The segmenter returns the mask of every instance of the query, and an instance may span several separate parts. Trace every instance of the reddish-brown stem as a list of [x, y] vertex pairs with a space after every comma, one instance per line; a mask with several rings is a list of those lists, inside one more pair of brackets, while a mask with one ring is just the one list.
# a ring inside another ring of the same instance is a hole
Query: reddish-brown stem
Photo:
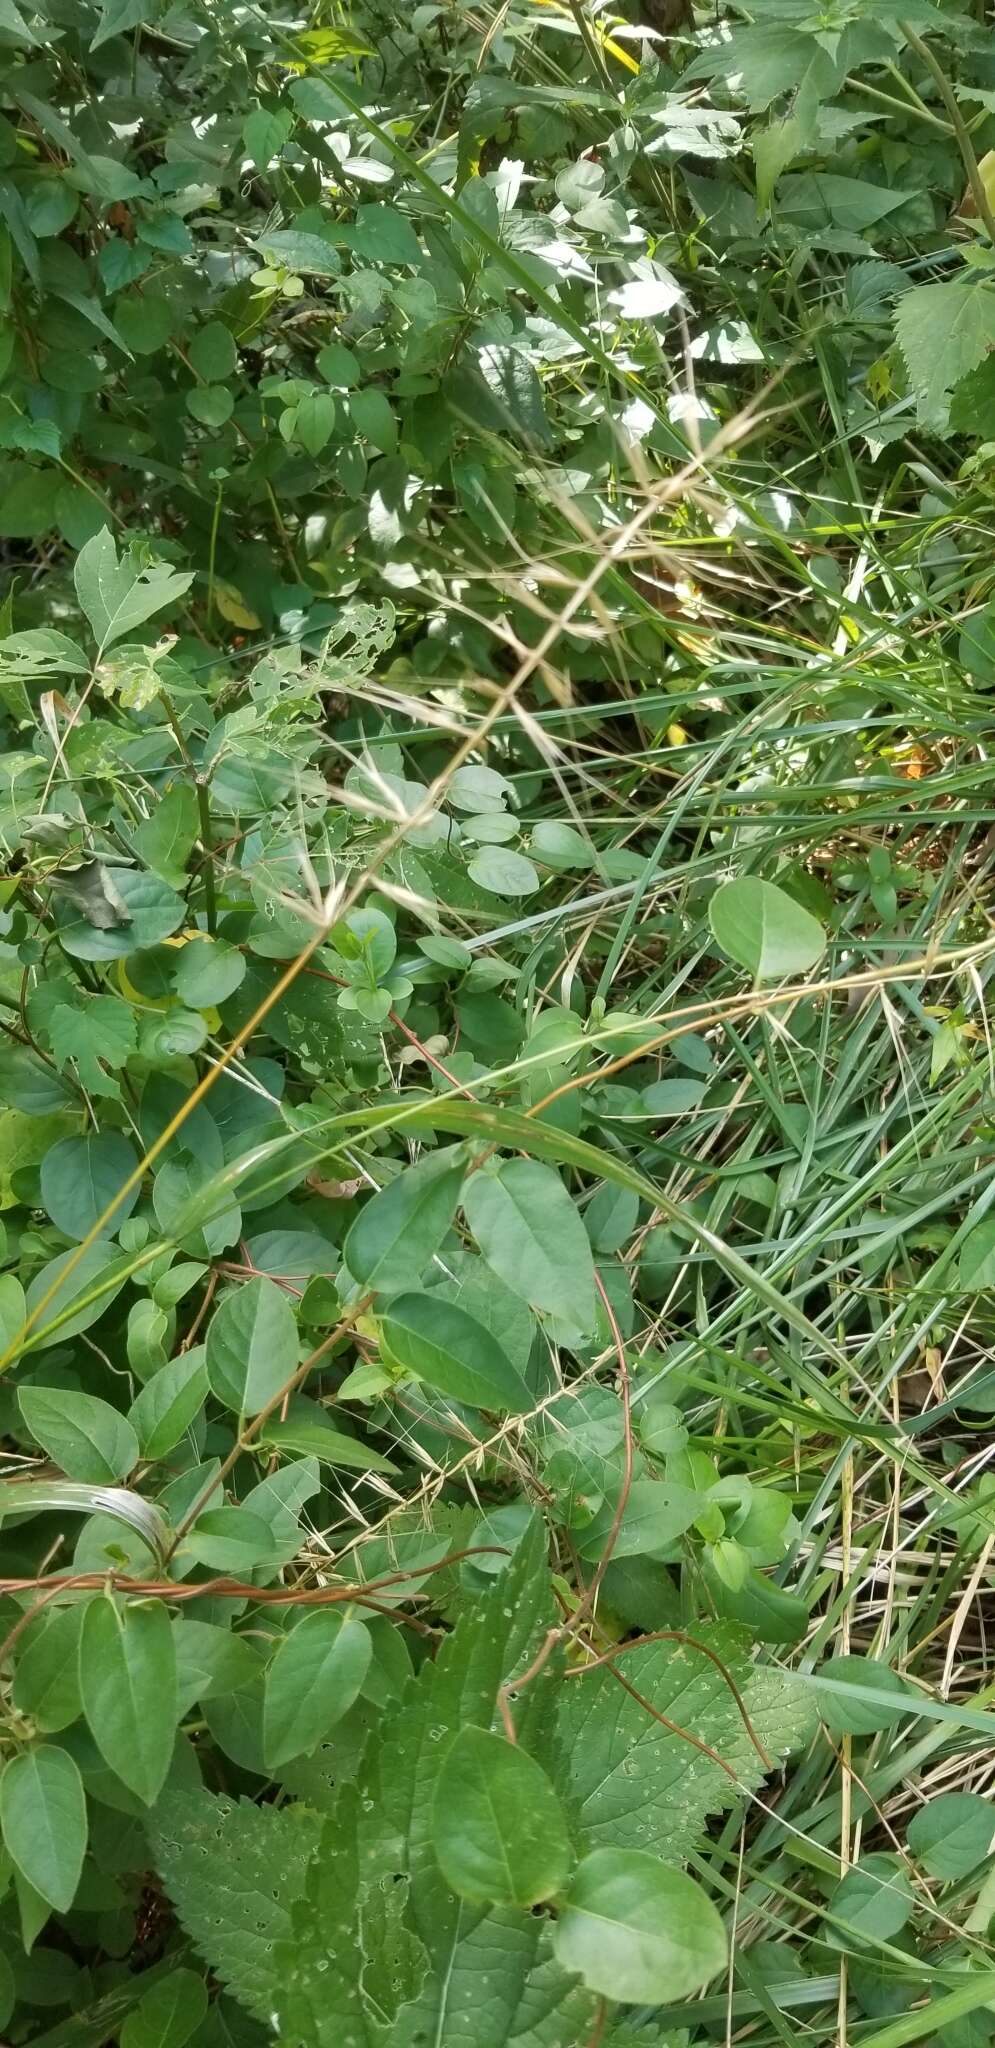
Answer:
[[[203, 1597], [250, 1601], [254, 1605], [292, 1605], [315, 1606], [346, 1602], [377, 1604], [374, 1595], [481, 1554], [508, 1555], [502, 1545], [478, 1545], [452, 1554], [434, 1563], [401, 1571], [368, 1582], [338, 1587], [260, 1587], [223, 1576], [202, 1582], [176, 1582], [168, 1580], [138, 1580], [112, 1575], [115, 1592], [134, 1598], [160, 1597], [176, 1604]], [[109, 1574], [92, 1572], [81, 1574], [63, 1574], [45, 1581], [29, 1577], [0, 1578], [0, 1593], [15, 1594], [43, 1587], [47, 1599], [65, 1591], [103, 1590], [109, 1583]]]
[[573, 1667], [564, 1674], [569, 1678], [582, 1677], [604, 1665], [613, 1666], [616, 1659], [632, 1651], [660, 1641], [673, 1641], [695, 1648], [714, 1665], [733, 1696], [750, 1741], [767, 1770], [774, 1768], [774, 1761], [764, 1749], [754, 1729], [740, 1689], [724, 1662], [709, 1646], [683, 1631], [660, 1630], [623, 1642], [592, 1658], [583, 1665]]

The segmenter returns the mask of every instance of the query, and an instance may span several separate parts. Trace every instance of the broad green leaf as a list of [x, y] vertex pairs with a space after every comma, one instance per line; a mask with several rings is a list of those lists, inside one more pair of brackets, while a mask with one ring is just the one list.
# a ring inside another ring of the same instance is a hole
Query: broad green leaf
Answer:
[[80, 1631], [85, 1609], [81, 1604], [49, 1612], [18, 1658], [12, 1690], [13, 1701], [19, 1712], [28, 1715], [42, 1734], [56, 1733], [76, 1721], [82, 1710], [78, 1678], [78, 1654]]
[[177, 572], [161, 561], [144, 567], [128, 553], [119, 559], [116, 544], [106, 526], [79, 552], [74, 569], [75, 590], [101, 652], [166, 606], [175, 602], [190, 586], [193, 573]]
[[563, 821], [541, 820], [532, 829], [529, 843], [530, 851], [538, 862], [557, 871], [585, 870], [593, 866], [596, 856], [591, 843], [573, 826]]
[[397, 1473], [398, 1466], [378, 1451], [337, 1429], [327, 1422], [325, 1409], [317, 1408], [313, 1419], [299, 1411], [295, 1416], [268, 1423], [260, 1434], [260, 1441], [278, 1450], [313, 1457], [331, 1466], [358, 1472], [377, 1472], [388, 1475]]
[[318, 234], [294, 229], [268, 231], [256, 238], [256, 245], [261, 251], [266, 261], [303, 275], [335, 277], [341, 269], [340, 259], [335, 249]]
[[481, 1170], [468, 1176], [462, 1198], [467, 1221], [486, 1261], [513, 1291], [539, 1310], [564, 1318], [573, 1327], [592, 1329], [595, 1318], [594, 1268], [590, 1245], [580, 1217], [558, 1175], [549, 1167], [531, 1159], [505, 1161], [496, 1174]]
[[640, 1850], [595, 1850], [581, 1862], [559, 1907], [554, 1936], [555, 1955], [564, 1968], [577, 1971], [590, 1988], [607, 1998], [633, 2003], [656, 2003], [690, 1998], [727, 1966], [727, 1942], [721, 1918], [703, 1887]]
[[[115, 320], [123, 342], [136, 358], [158, 354], [166, 345], [177, 323], [177, 315], [173, 305], [166, 297], [152, 290], [144, 290], [140, 293], [122, 295], [115, 304]], [[186, 586], [181, 583], [179, 588], [173, 587], [172, 594], [178, 596]], [[121, 632], [138, 622], [129, 618], [127, 627], [121, 626]], [[111, 639], [120, 638], [119, 630], [111, 633]], [[160, 608], [157, 602], [152, 609]]]
[[397, 444], [397, 423], [385, 393], [371, 384], [353, 392], [349, 400], [349, 408], [356, 431], [372, 443], [382, 454], [393, 454]]
[[104, 0], [97, 28], [90, 45], [91, 50], [95, 50], [112, 37], [126, 32], [149, 19], [151, 0]]
[[488, 845], [475, 854], [468, 866], [469, 877], [490, 893], [513, 898], [519, 898], [534, 893], [540, 886], [539, 875], [533, 863], [523, 855], [507, 847]]
[[140, 1194], [137, 1183], [127, 1195], [121, 1193], [138, 1165], [138, 1155], [123, 1133], [105, 1129], [91, 1136], [61, 1139], [45, 1156], [41, 1168], [41, 1199], [53, 1223], [67, 1236], [81, 1241], [97, 1223], [116, 1232], [133, 1210]]
[[968, 1292], [983, 1292], [995, 1286], [995, 1216], [987, 1216], [970, 1230], [960, 1246], [957, 1274], [959, 1287]]
[[693, 1525], [703, 1506], [702, 1497], [690, 1488], [665, 1480], [637, 1479], [631, 1483], [620, 1525], [615, 1533], [616, 1501], [606, 1500], [578, 1538], [580, 1553], [584, 1558], [599, 1559], [610, 1539], [612, 1557], [621, 1557], [665, 1552]]
[[735, 1590], [722, 1582], [704, 1560], [702, 1570], [714, 1609], [720, 1616], [739, 1623], [750, 1629], [758, 1641], [790, 1646], [798, 1641], [805, 1632], [809, 1619], [809, 1606], [803, 1597], [787, 1590], [759, 1570], [751, 1570], [743, 1585]]
[[525, 1750], [491, 1731], [467, 1726], [458, 1733], [446, 1755], [436, 1788], [432, 1822], [433, 1845], [445, 1880], [460, 1897], [526, 1907], [556, 1895], [565, 1886], [573, 1858], [564, 1810], [548, 1775]]
[[995, 1835], [995, 1819], [990, 1802], [978, 1794], [950, 1791], [934, 1797], [916, 1811], [908, 1825], [906, 1837], [908, 1848], [931, 1876], [945, 1882], [966, 1877], [990, 1855]]
[[204, 1346], [196, 1346], [156, 1370], [137, 1396], [129, 1412], [129, 1421], [136, 1434], [143, 1458], [156, 1461], [169, 1455], [193, 1424], [208, 1395], [208, 1379]]
[[[897, 1855], [879, 1852], [863, 1856], [858, 1866], [850, 1870], [831, 1894], [827, 1906], [826, 1937], [836, 1945], [852, 1946], [847, 1936], [856, 1937], [856, 1945], [867, 1939], [878, 1942], [891, 1942], [907, 1923], [913, 1911], [914, 1898], [910, 1874]], [[834, 1920], [844, 1922], [844, 1928], [832, 1925]]]
[[370, 1634], [360, 1619], [344, 1619], [333, 1610], [316, 1610], [305, 1615], [285, 1636], [266, 1671], [262, 1744], [268, 1768], [274, 1770], [294, 1757], [311, 1752], [359, 1696], [372, 1654]]
[[391, 1360], [406, 1373], [414, 1373], [434, 1389], [458, 1401], [497, 1412], [524, 1413], [534, 1404], [531, 1392], [490, 1331], [458, 1305], [431, 1293], [406, 1293], [392, 1300], [381, 1321], [381, 1333]]
[[474, 381], [479, 381], [478, 413], [483, 400], [487, 400], [485, 419], [492, 414], [501, 431], [519, 435], [526, 443], [538, 448], [549, 446], [552, 438], [543, 400], [542, 387], [535, 366], [523, 347], [494, 341], [478, 349]]
[[[233, 336], [229, 328], [221, 320], [210, 320], [192, 336], [188, 351], [190, 364], [197, 375], [209, 383], [222, 382], [233, 374], [237, 366], [237, 352]], [[289, 117], [285, 117], [289, 128]]]
[[230, 418], [234, 408], [233, 393], [225, 385], [201, 385], [189, 390], [186, 395], [186, 408], [189, 414], [203, 426], [214, 429], [220, 428]]
[[160, 879], [172, 888], [182, 888], [186, 880], [186, 864], [199, 833], [199, 814], [195, 790], [187, 782], [174, 782], [135, 832], [135, 847], [141, 859]]
[[860, 233], [903, 205], [911, 195], [908, 191], [875, 184], [865, 179], [824, 172], [804, 172], [780, 178], [775, 209], [778, 217], [810, 232], [829, 225], [854, 233]]
[[754, 133], [752, 140], [752, 146], [756, 175], [757, 207], [762, 213], [769, 205], [774, 187], [781, 174], [794, 160], [804, 145], [804, 131], [802, 123], [793, 115], [784, 119], [771, 121], [768, 126]]
[[479, 762], [471, 762], [459, 766], [449, 779], [446, 792], [448, 802], [458, 811], [472, 814], [499, 811], [512, 793], [512, 786], [505, 777], [495, 769]]
[[140, 1443], [131, 1423], [105, 1400], [63, 1388], [26, 1384], [18, 1389], [18, 1402], [25, 1425], [33, 1438], [69, 1478], [98, 1485], [111, 1484], [127, 1476], [138, 1461]]
[[[246, 150], [258, 169], [265, 171], [284, 146], [293, 127], [294, 116], [288, 109], [280, 108], [273, 111], [259, 106], [245, 118], [241, 127]], [[209, 373], [198, 363], [194, 363], [203, 376]]]
[[724, 954], [751, 973], [756, 981], [779, 980], [803, 974], [820, 960], [826, 948], [826, 934], [817, 920], [782, 889], [755, 876], [743, 876], [720, 887], [709, 902], [709, 921], [714, 938]]
[[968, 618], [962, 626], [958, 642], [957, 657], [959, 664], [981, 682], [990, 685], [995, 679], [995, 606], [990, 605]]
[[19, 1346], [26, 1319], [26, 1302], [23, 1286], [13, 1273], [2, 1273], [0, 1277], [0, 1350], [6, 1353]]
[[181, 1716], [195, 1703], [252, 1685], [259, 1675], [262, 1656], [259, 1648], [249, 1637], [236, 1633], [227, 1625], [209, 1623], [190, 1618], [188, 1613], [175, 1618], [172, 1625], [177, 1659], [177, 1677]]
[[918, 405], [918, 416], [923, 425], [942, 433], [948, 424], [951, 393], [963, 378], [976, 368], [995, 344], [995, 288], [979, 273], [916, 287], [899, 298], [895, 315], [895, 334]]
[[187, 1968], [181, 1967], [170, 1972], [147, 1990], [136, 2007], [128, 2014], [119, 2036], [120, 2048], [182, 2048], [203, 2022], [208, 2010], [207, 1988], [203, 1978]]
[[209, 1323], [206, 1342], [206, 1369], [211, 1388], [218, 1399], [239, 1414], [254, 1415], [264, 1408], [291, 1378], [298, 1364], [299, 1350], [296, 1322], [286, 1294], [270, 1279], [259, 1276], [232, 1290], [223, 1300]]
[[237, 990], [245, 976], [247, 964], [244, 956], [237, 948], [222, 941], [200, 938], [190, 942], [179, 953], [174, 982], [177, 994], [192, 1010], [222, 1004]]
[[[186, 910], [183, 898], [155, 876], [124, 867], [108, 872], [120, 905], [120, 913], [112, 923], [95, 924], [90, 915], [67, 910], [59, 918], [59, 939], [64, 949], [76, 958], [88, 961], [107, 961], [153, 947], [173, 933], [183, 921]], [[83, 1009], [83, 1015], [114, 999], [97, 997]]]
[[270, 1523], [247, 1507], [223, 1506], [204, 1512], [183, 1540], [183, 1555], [213, 1571], [243, 1576], [261, 1565], [269, 1565], [277, 1560], [277, 1551]]
[[98, 1239], [80, 1255], [78, 1247], [60, 1254], [38, 1272], [27, 1291], [26, 1304], [28, 1318], [38, 1318], [26, 1342], [33, 1350], [64, 1342], [86, 1330], [106, 1312], [126, 1282], [134, 1262], [108, 1239]]
[[83, 1783], [76, 1764], [66, 1751], [49, 1743], [29, 1747], [9, 1759], [0, 1778], [0, 1822], [4, 1844], [16, 1868], [39, 1895], [56, 1911], [65, 1912], [72, 1906], [79, 1883], [88, 1835], [86, 1804]]
[[102, 1594], [89, 1601], [83, 1621], [79, 1658], [80, 1689], [87, 1723], [104, 1760], [129, 1789], [148, 1806], [155, 1801], [167, 1776], [173, 1754], [178, 1713], [175, 1647], [166, 1606], [158, 1600], [117, 1602]]
[[[832, 1734], [864, 1736], [893, 1726], [909, 1713], [915, 1713], [917, 1691], [888, 1666], [875, 1658], [846, 1655], [828, 1659], [820, 1665], [816, 1678], [816, 1697], [821, 1717]], [[883, 1705], [878, 1698], [865, 1701], [818, 1688], [819, 1677], [842, 1682], [852, 1687], [866, 1686], [874, 1693], [894, 1693], [894, 1706]]]
[[465, 1173], [464, 1163], [453, 1165], [445, 1152], [408, 1168], [362, 1207], [342, 1246], [344, 1261], [363, 1289], [388, 1295], [418, 1284], [428, 1264], [445, 1239], [451, 1225]]
[[352, 351], [339, 342], [330, 342], [318, 352], [316, 366], [320, 374], [331, 385], [344, 390], [359, 382], [361, 373], [359, 361]]

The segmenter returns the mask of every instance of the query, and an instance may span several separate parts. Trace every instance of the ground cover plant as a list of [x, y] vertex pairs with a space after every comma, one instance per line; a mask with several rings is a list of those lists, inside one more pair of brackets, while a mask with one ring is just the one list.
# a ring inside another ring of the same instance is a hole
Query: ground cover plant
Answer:
[[994, 1256], [990, 701], [995, 678], [995, 45], [984, 5], [788, 0], [721, 8], [558, 0], [279, 9], [270, 0], [0, 0], [0, 838], [0, 2033], [18, 2048], [702, 2048], [705, 2043], [983, 2046], [995, 2036], [991, 1451]]

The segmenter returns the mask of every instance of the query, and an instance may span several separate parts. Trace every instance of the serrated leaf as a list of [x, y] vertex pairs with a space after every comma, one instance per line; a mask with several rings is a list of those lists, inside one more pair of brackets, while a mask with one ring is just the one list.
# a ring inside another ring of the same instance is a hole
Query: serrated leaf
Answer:
[[309, 1872], [306, 1897], [294, 1909], [294, 1939], [276, 1950], [279, 1987], [274, 2003], [280, 2039], [306, 2041], [309, 2048], [386, 2048], [409, 2038], [405, 2023], [425, 1974], [425, 1948], [405, 1923], [410, 1887], [400, 1871], [371, 1883], [361, 1859], [362, 1805], [353, 1786], [343, 1785]]
[[280, 1987], [275, 1945], [292, 1937], [291, 1907], [303, 1891], [306, 1873], [319, 1847], [322, 1819], [303, 1807], [254, 1806], [248, 1799], [237, 1801], [200, 1790], [167, 1792], [158, 1803], [153, 1830], [157, 1865], [184, 1929], [217, 1975], [254, 2017], [269, 2024]]
[[281, 108], [272, 111], [260, 106], [245, 118], [242, 125], [242, 133], [247, 152], [259, 170], [265, 171], [286, 142], [293, 127], [294, 117], [288, 110]]
[[[534, 1524], [508, 1568], [494, 1580], [491, 1593], [475, 1601], [381, 1729], [381, 1767], [363, 1784], [356, 1821], [362, 1866], [349, 1845], [337, 1862], [338, 1844], [350, 1845], [353, 1809], [348, 1798], [329, 1828], [327, 1843], [312, 1867], [305, 1900], [296, 1910], [293, 1946], [284, 1954], [284, 1978], [297, 1974], [282, 1996], [280, 2033], [308, 2040], [310, 2048], [342, 2048], [346, 2041], [377, 2048], [382, 2038], [355, 1979], [355, 1958], [368, 1908], [364, 1903], [359, 1923], [354, 1908], [360, 1866], [367, 1877], [369, 1906], [375, 1907], [382, 1872], [391, 1902], [396, 1872], [410, 1876], [408, 1917], [428, 1965], [419, 1988], [422, 1960], [406, 1946], [396, 1971], [386, 1965], [393, 1946], [378, 1920], [376, 1932], [377, 1981], [385, 1998], [397, 1999], [390, 1979], [400, 1976], [408, 1999], [395, 2023], [398, 2048], [426, 2037], [438, 2048], [509, 2048], [567, 2048], [588, 2038], [597, 2002], [553, 1963], [545, 1921], [507, 1906], [474, 1911], [454, 1898], [438, 1867], [431, 1837], [432, 1802], [447, 1740], [465, 1726], [491, 1727], [499, 1685], [530, 1662], [551, 1620], [542, 1530]], [[540, 1678], [516, 1708], [522, 1740], [546, 1724], [549, 1697]]]
[[[682, 1735], [662, 1727], [602, 1669], [570, 1679], [563, 1685], [558, 1730], [580, 1824], [587, 1844], [647, 1849], [669, 1861], [680, 1861], [693, 1847], [709, 1815], [722, 1811], [740, 1795], [725, 1770]], [[774, 1669], [752, 1665], [744, 1632], [702, 1624], [689, 1630], [691, 1641], [640, 1646], [619, 1657], [619, 1670], [645, 1701], [720, 1757], [744, 1789], [758, 1786], [766, 1769], [745, 1727], [723, 1667], [740, 1691], [757, 1738], [774, 1759], [808, 1738], [813, 1726], [812, 1710], [800, 1687]]]
[[917, 401], [919, 421], [942, 434], [948, 426], [951, 394], [959, 383], [980, 364], [995, 343], [995, 289], [977, 274], [917, 287], [898, 300], [895, 316], [895, 333]]

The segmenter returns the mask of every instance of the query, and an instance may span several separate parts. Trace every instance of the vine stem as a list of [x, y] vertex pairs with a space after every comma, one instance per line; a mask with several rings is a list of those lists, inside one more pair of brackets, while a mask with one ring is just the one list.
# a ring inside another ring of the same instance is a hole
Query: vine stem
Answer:
[[929, 46], [905, 21], [900, 20], [898, 26], [904, 36], [931, 74], [946, 108], [960, 151], [977, 212], [991, 243], [995, 246], [995, 217], [985, 189], [976, 153], [954, 92], [942, 66]]
[[510, 1701], [511, 1693], [516, 1696], [542, 1672], [553, 1652], [565, 1636], [574, 1634], [581, 1619], [591, 1613], [605, 1574], [611, 1561], [630, 1495], [634, 1466], [634, 1451], [632, 1430], [630, 1384], [624, 1341], [609, 1298], [599, 1274], [595, 1271], [595, 1281], [610, 1327], [619, 1367], [624, 1425], [624, 1463], [622, 1483], [611, 1526], [600, 1560], [568, 1622], [548, 1630], [532, 1663], [524, 1673], [503, 1684], [499, 1691], [497, 1704], [508, 1740], [514, 1743], [517, 1739]]
[[285, 1400], [303, 1384], [317, 1363], [329, 1356], [348, 1335], [356, 1322], [368, 1307], [373, 1297], [368, 1293], [350, 1308], [335, 1327], [296, 1369], [258, 1413], [242, 1427], [233, 1446], [208, 1484], [195, 1499], [175, 1529], [168, 1556], [172, 1558], [179, 1543], [197, 1519], [218, 1487], [223, 1483], [243, 1453], [258, 1436], [271, 1416], [281, 1409]]

